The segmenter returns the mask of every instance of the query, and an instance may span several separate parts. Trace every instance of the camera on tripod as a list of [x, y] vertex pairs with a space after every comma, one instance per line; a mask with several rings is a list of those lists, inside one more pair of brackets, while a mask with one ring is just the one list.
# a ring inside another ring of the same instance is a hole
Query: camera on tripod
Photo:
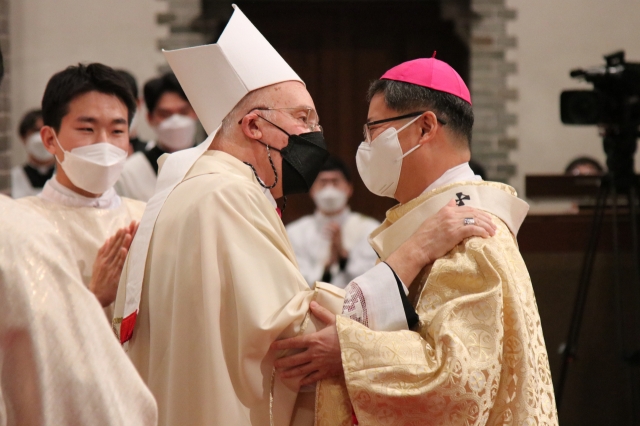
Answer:
[[577, 69], [570, 72], [572, 78], [580, 79], [593, 84], [594, 90], [569, 90], [561, 92], [561, 119], [564, 124], [579, 125], [613, 124], [623, 126], [638, 126], [640, 122], [640, 63], [625, 62], [624, 50], [604, 56], [607, 65], [585, 69]]

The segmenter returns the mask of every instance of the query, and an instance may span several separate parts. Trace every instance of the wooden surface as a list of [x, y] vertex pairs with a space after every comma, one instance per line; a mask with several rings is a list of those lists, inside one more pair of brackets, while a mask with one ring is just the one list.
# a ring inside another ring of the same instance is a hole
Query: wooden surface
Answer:
[[[453, 66], [467, 83], [469, 74], [469, 57], [468, 40], [460, 39], [453, 22], [442, 19], [440, 1], [406, 1], [402, 0], [367, 2], [357, 1], [341, 1], [329, 2], [303, 1], [295, 2], [238, 0], [237, 4], [247, 16], [299, 75], [304, 80], [316, 106], [330, 152], [345, 161], [350, 169], [354, 185], [354, 195], [350, 203], [354, 210], [381, 220], [386, 210], [395, 204], [395, 200], [375, 196], [368, 191], [358, 175], [355, 159], [357, 149], [363, 138], [362, 127], [367, 117], [366, 93], [370, 82], [378, 78], [388, 69], [402, 62], [422, 57], [431, 57], [436, 50], [437, 57]], [[289, 197], [283, 220], [287, 223], [313, 211], [313, 202], [304, 194]]]
[[[623, 250], [618, 267], [611, 251], [611, 215], [606, 215], [604, 223], [583, 319], [576, 361], [571, 365], [565, 390], [564, 405], [560, 413], [560, 425], [629, 425], [631, 412], [630, 381], [639, 379], [637, 368], [632, 372], [622, 357], [640, 346], [638, 339], [640, 315], [640, 288], [634, 280], [630, 247], [630, 235], [628, 218], [621, 218], [620, 232]], [[561, 357], [558, 350], [567, 337], [585, 249], [591, 228], [591, 213], [582, 213], [577, 215], [560, 215], [530, 216], [525, 220], [518, 237], [520, 248], [532, 279], [540, 314], [554, 382], [558, 379], [561, 366]], [[614, 278], [616, 269], [620, 275], [622, 285], [617, 289]], [[617, 315], [619, 303], [621, 315]]]

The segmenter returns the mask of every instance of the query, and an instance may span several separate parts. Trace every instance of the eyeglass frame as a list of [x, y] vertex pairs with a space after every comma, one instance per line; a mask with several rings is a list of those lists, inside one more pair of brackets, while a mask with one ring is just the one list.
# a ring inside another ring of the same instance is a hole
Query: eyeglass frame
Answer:
[[[363, 125], [363, 135], [365, 139], [365, 142], [371, 142], [371, 131], [370, 126], [375, 125], [381, 124], [408, 118], [416, 117], [424, 114], [427, 110], [419, 112], [415, 112], [385, 119], [368, 122]], [[436, 116], [436, 120], [441, 124], [446, 126], [447, 122]]]
[[[317, 112], [314, 108], [308, 107], [287, 107], [279, 108], [259, 107], [256, 107], [247, 112], [247, 114], [255, 110], [272, 111], [295, 110], [307, 110], [307, 118], [310, 113], [310, 111], [314, 111], [317, 118], [317, 122], [312, 126], [305, 124], [305, 125], [309, 130], [310, 132], [319, 131], [323, 135], [323, 127], [319, 123], [319, 116]], [[274, 125], [275, 126], [275, 124], [263, 117], [259, 116], [266, 121]], [[294, 115], [287, 113], [289, 116], [295, 120], [299, 120], [296, 118], [292, 116]], [[242, 119], [237, 123], [241, 125]], [[319, 130], [313, 130], [317, 128]], [[276, 127], [281, 128], [277, 126]]]

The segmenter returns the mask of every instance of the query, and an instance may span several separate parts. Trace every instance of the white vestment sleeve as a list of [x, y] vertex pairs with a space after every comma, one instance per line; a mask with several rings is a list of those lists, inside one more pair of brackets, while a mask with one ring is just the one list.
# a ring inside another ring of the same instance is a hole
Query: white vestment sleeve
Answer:
[[[375, 331], [391, 331], [408, 330], [407, 320], [396, 280], [393, 272], [387, 264], [380, 263], [362, 275], [356, 278], [345, 288], [346, 294], [342, 315], [361, 323]], [[403, 289], [407, 295], [408, 289], [403, 285]]]

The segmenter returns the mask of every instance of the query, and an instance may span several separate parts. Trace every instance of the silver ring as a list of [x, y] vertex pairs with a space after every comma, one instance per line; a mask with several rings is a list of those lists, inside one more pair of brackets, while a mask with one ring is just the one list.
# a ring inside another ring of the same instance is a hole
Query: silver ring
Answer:
[[475, 219], [473, 218], [466, 218], [463, 220], [464, 226], [469, 225], [475, 225]]

